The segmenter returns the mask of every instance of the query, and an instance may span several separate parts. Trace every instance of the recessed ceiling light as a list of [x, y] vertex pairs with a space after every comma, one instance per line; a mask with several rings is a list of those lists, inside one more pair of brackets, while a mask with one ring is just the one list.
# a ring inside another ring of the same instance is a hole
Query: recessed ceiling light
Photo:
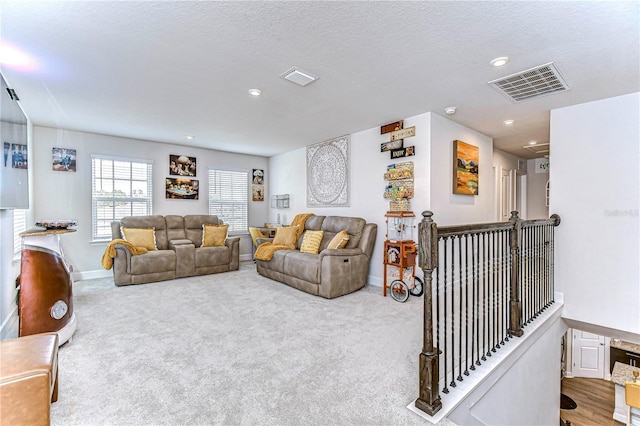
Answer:
[[192, 135], [185, 135], [185, 138], [188, 140], [193, 140], [194, 138], [194, 136]]
[[509, 126], [513, 125], [514, 121], [515, 120], [507, 119], [509, 120], [504, 120], [503, 123], [505, 126]]
[[504, 66], [507, 62], [508, 64], [509, 58], [507, 57], [500, 57], [493, 59], [490, 63], [491, 65], [495, 67], [499, 67]]
[[445, 109], [445, 113], [449, 115], [455, 114], [456, 112], [456, 107], [448, 107], [446, 108]]
[[532, 140], [527, 143], [530, 145], [536, 145], [537, 143], [537, 141], [533, 140]]
[[249, 89], [249, 94], [256, 97], [261, 95], [261, 90], [257, 89]]

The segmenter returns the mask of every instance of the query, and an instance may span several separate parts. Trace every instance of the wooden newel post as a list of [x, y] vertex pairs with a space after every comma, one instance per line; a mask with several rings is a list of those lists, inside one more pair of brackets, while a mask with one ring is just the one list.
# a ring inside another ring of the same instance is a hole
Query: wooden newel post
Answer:
[[423, 347], [419, 359], [419, 397], [415, 402], [415, 406], [426, 413], [432, 415], [439, 411], [442, 407], [439, 391], [439, 373], [438, 354], [433, 344], [432, 273], [438, 264], [438, 248], [437, 225], [432, 219], [433, 212], [429, 211], [422, 212], [423, 218], [419, 226], [419, 265], [423, 271], [424, 295]]
[[520, 290], [521, 286], [519, 269], [520, 263], [520, 248], [521, 220], [518, 216], [518, 211], [512, 211], [510, 219], [512, 226], [510, 233], [511, 266], [510, 301], [510, 318], [509, 331], [513, 336], [520, 337], [523, 335], [522, 324], [522, 309], [520, 297]]

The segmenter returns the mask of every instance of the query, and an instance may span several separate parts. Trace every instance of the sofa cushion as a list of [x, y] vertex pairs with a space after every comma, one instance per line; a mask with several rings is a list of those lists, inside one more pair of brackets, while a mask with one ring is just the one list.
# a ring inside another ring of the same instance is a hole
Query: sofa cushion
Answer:
[[284, 261], [284, 268], [283, 270], [285, 275], [293, 277], [316, 284], [320, 283], [320, 258], [318, 255], [306, 253], [302, 253], [298, 251], [287, 251]]
[[121, 231], [123, 237], [126, 241], [132, 244], [136, 247], [142, 247], [148, 250], [157, 250], [155, 235], [155, 228], [131, 228], [122, 226]]
[[322, 228], [324, 232], [323, 241], [320, 248], [322, 250], [326, 248], [335, 235], [344, 230], [349, 234], [349, 240], [344, 248], [357, 248], [359, 244], [366, 221], [361, 218], [330, 216], [323, 221]]
[[231, 255], [231, 251], [229, 247], [225, 246], [216, 246], [214, 247], [201, 247], [195, 250], [195, 267], [198, 268], [225, 265], [229, 264]]
[[121, 226], [132, 228], [155, 228], [155, 237], [158, 250], [164, 250], [168, 249], [168, 240], [166, 230], [166, 226], [165, 217], [161, 215], [152, 215], [148, 216], [131, 216], [122, 218], [120, 222]]
[[327, 248], [330, 249], [340, 249], [345, 247], [349, 240], [349, 236], [347, 232], [343, 230], [336, 234], [330, 242], [328, 243]]
[[297, 235], [298, 227], [288, 226], [290, 227], [280, 227], [276, 229], [276, 233], [272, 243], [275, 245], [281, 245], [286, 246], [291, 248], [295, 248], [296, 246]]
[[223, 246], [225, 242], [227, 236], [228, 226], [227, 224], [223, 225], [203, 224], [203, 232], [202, 243], [201, 247], [210, 247]]
[[319, 250], [320, 244], [322, 240], [323, 235], [323, 231], [316, 231], [306, 230], [303, 235], [303, 239], [300, 250], [302, 253], [306, 253], [317, 254]]
[[200, 247], [202, 243], [202, 234], [203, 230], [202, 225], [205, 224], [212, 224], [217, 225], [222, 224], [218, 217], [214, 215], [185, 215], [184, 218], [184, 223], [186, 238], [192, 241], [196, 247]]
[[169, 241], [176, 240], [187, 239], [184, 225], [184, 217], [177, 215], [166, 215], [165, 218], [167, 230], [167, 237]]
[[137, 275], [173, 271], [175, 271], [176, 265], [176, 255], [174, 250], [157, 250], [155, 251], [150, 251], [145, 254], [136, 256], [131, 256], [131, 263], [130, 267], [132, 275]]

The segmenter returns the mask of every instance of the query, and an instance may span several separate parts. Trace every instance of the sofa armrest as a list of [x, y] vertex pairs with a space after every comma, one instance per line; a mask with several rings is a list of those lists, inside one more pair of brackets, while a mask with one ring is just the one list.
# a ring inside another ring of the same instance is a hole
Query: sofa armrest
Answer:
[[319, 254], [321, 261], [324, 256], [355, 256], [364, 254], [362, 250], [358, 248], [353, 248], [349, 249], [328, 249], [322, 250]]
[[170, 240], [169, 243], [169, 248], [175, 250], [175, 246], [189, 245], [193, 245], [193, 243], [191, 240], [187, 239], [177, 239], [175, 240]]
[[123, 261], [126, 266], [126, 272], [131, 273], [130, 269], [131, 261], [132, 254], [128, 247], [122, 244], [115, 244], [116, 252], [116, 257], [114, 260], [114, 269], [115, 267], [115, 263], [119, 260]]
[[240, 237], [229, 237], [225, 240], [225, 244], [230, 250], [230, 259], [229, 270], [239, 270], [239, 255]]
[[262, 244], [266, 242], [273, 242], [273, 238], [257, 238], [256, 241], [256, 246], [260, 246]]

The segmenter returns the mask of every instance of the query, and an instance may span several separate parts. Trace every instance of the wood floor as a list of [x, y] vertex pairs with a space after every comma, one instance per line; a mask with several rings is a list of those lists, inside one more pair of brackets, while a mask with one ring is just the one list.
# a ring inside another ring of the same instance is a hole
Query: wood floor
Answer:
[[571, 426], [619, 426], [624, 424], [612, 419], [615, 402], [615, 391], [613, 383], [602, 379], [578, 378], [564, 378], [562, 381], [561, 392], [574, 400], [577, 404], [577, 408], [573, 410], [561, 410], [560, 416], [562, 420], [571, 422]]

